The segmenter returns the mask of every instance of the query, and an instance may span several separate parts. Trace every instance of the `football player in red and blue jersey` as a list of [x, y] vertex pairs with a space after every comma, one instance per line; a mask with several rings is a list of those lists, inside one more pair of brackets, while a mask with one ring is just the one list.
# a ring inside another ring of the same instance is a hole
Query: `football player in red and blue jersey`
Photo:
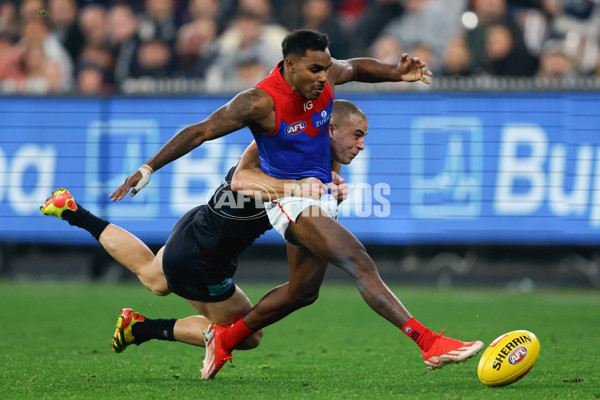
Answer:
[[[111, 195], [113, 201], [122, 199], [131, 190], [132, 197], [147, 184], [152, 173], [204, 143], [247, 127], [251, 130], [256, 141], [262, 170], [271, 177], [289, 179], [316, 177], [324, 183], [331, 181], [331, 162], [328, 130], [334, 86], [352, 81], [369, 82], [400, 81], [429, 83], [428, 77], [432, 75], [421, 60], [402, 55], [397, 65], [385, 64], [373, 59], [359, 58], [343, 61], [332, 58], [328, 48], [328, 36], [311, 30], [297, 30], [288, 35], [282, 43], [283, 60], [266, 79], [253, 88], [242, 92], [203, 121], [185, 128], [179, 132]], [[335, 199], [325, 194], [320, 200], [311, 203], [300, 199], [286, 198], [266, 204], [270, 221], [288, 243], [302, 246], [288, 246], [290, 266], [290, 281], [286, 288], [274, 288], [246, 315], [227, 328], [214, 324], [206, 330], [206, 354], [201, 378], [209, 379], [214, 377], [239, 343], [259, 330], [314, 300], [328, 263], [332, 263], [346, 272], [355, 282], [362, 296], [371, 308], [400, 329], [420, 347], [427, 367], [433, 369], [474, 357], [483, 345], [481, 341], [463, 342], [435, 333], [418, 322], [382, 281], [374, 263], [358, 240], [335, 219]]]

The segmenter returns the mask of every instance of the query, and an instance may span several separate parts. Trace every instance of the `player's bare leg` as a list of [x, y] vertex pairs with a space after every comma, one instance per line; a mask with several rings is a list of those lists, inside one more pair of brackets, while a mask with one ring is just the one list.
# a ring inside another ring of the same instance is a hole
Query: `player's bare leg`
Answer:
[[305, 248], [288, 245], [287, 251], [290, 268], [290, 278], [289, 282], [273, 289], [264, 296], [244, 319], [247, 326], [253, 330], [274, 323], [296, 310], [313, 303], [318, 297], [320, 288], [328, 265], [327, 261], [315, 255]]
[[[175, 341], [198, 346], [205, 346], [205, 329], [213, 323], [223, 326], [228, 326], [250, 311], [252, 304], [243, 291], [237, 285], [233, 296], [226, 300], [216, 303], [204, 302], [186, 299], [201, 315], [193, 316], [182, 319], [149, 319], [131, 309], [126, 308], [121, 310], [117, 318], [116, 328], [111, 344], [112, 349], [119, 353], [125, 350], [129, 345], [134, 344], [138, 345], [152, 339]], [[258, 346], [263, 334], [262, 328], [244, 339], [234, 347], [239, 350], [250, 349]]]
[[170, 293], [162, 269], [162, 255], [164, 248], [163, 246], [156, 255], [138, 238], [129, 232], [113, 224], [109, 224], [104, 230], [100, 236], [99, 241], [106, 251], [118, 262], [136, 275], [143, 285], [154, 293], [160, 296], [168, 295]]
[[84, 208], [81, 204], [77, 204], [71, 193], [66, 189], [60, 188], [52, 192], [40, 209], [44, 215], [51, 215], [66, 220], [69, 224], [87, 230], [94, 238], [98, 240], [105, 249], [113, 258], [138, 276], [141, 282], [149, 289], [159, 295], [165, 295], [170, 293], [167, 286], [166, 281], [162, 273], [162, 255], [156, 258], [153, 253], [144, 243], [131, 233], [96, 216]]
[[365, 301], [371, 308], [396, 326], [400, 328], [413, 317], [382, 280], [373, 261], [367, 253], [365, 248], [352, 233], [332, 218], [324, 214], [319, 207], [313, 206], [303, 211], [295, 223], [291, 223], [288, 229], [288, 233], [293, 240], [302, 244], [313, 253], [319, 256], [342, 269], [352, 278]]
[[[204, 330], [212, 323], [225, 327], [232, 324], [241, 317], [249, 312], [253, 305], [243, 291], [236, 285], [236, 290], [232, 297], [226, 300], [215, 303], [204, 302], [192, 300], [187, 300], [198, 312], [202, 316], [194, 316], [179, 320], [175, 323], [174, 332], [177, 341], [200, 346], [204, 346]], [[237, 350], [250, 349], [258, 346], [263, 334], [263, 329], [258, 329], [254, 334], [247, 338], [236, 346]]]
[[[288, 227], [289, 238], [301, 243], [311, 252], [336, 265], [348, 273], [355, 283], [364, 299], [372, 309], [399, 328], [420, 347], [425, 363], [429, 369], [437, 369], [451, 363], [456, 363], [475, 356], [484, 344], [480, 341], [464, 342], [443, 336], [432, 331], [418, 322], [411, 315], [381, 279], [373, 261], [367, 254], [363, 245], [348, 231], [336, 221], [326, 215], [316, 206], [304, 211], [298, 219]], [[217, 349], [217, 356], [209, 368], [203, 368], [203, 378], [212, 378], [227, 360], [231, 358], [231, 350], [237, 341], [252, 332], [252, 328], [262, 328], [292, 312], [283, 299], [283, 304], [276, 305], [277, 296], [262, 299], [245, 317], [226, 329], [221, 329], [216, 333], [213, 347]], [[294, 278], [290, 276], [290, 286]], [[300, 279], [299, 288], [304, 280]], [[260, 304], [266, 299], [266, 305]]]
[[304, 244], [310, 250], [347, 272], [354, 281], [364, 299], [371, 308], [403, 331], [408, 336], [419, 345], [426, 365], [429, 369], [437, 369], [451, 363], [456, 363], [475, 356], [483, 346], [481, 341], [465, 342], [443, 336], [444, 331], [440, 334], [435, 333], [413, 318], [408, 311], [381, 279], [373, 261], [368, 255], [363, 245], [357, 240], [355, 236], [336, 221], [323, 214], [320, 208], [312, 207], [301, 214], [296, 223], [291, 223], [288, 232], [297, 241]]
[[[283, 285], [277, 287], [268, 293], [259, 301], [258, 306], [252, 309], [249, 314], [250, 322], [246, 321], [248, 316], [238, 319], [227, 331], [237, 333], [224, 340], [221, 335], [227, 330], [219, 326], [212, 325], [206, 330], [207, 340], [207, 348], [202, 370], [202, 379], [212, 379], [224, 365], [227, 360], [231, 360], [231, 351], [238, 347], [237, 343], [258, 329], [258, 325], [266, 326], [277, 321], [296, 310], [312, 303], [317, 299], [327, 266], [327, 262], [316, 256], [306, 249], [288, 245], [288, 258], [290, 265], [290, 281]], [[256, 323], [252, 322], [253, 317]]]

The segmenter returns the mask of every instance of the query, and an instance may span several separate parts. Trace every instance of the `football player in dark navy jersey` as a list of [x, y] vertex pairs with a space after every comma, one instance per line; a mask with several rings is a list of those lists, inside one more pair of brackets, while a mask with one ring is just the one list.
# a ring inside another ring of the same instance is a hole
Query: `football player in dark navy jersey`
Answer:
[[[231, 351], [262, 328], [278, 320], [315, 299], [329, 261], [343, 270], [353, 279], [363, 298], [371, 308], [401, 330], [419, 346], [426, 364], [431, 370], [475, 356], [484, 344], [478, 341], [468, 343], [445, 337], [430, 330], [415, 319], [381, 279], [374, 263], [360, 242], [333, 217], [336, 211], [332, 204], [335, 200], [326, 195], [311, 205], [304, 200], [288, 197], [265, 203], [270, 222], [289, 243], [301, 244], [301, 248], [289, 246], [290, 280], [287, 286], [273, 289], [243, 317], [230, 326], [224, 328], [217, 320], [205, 331], [206, 351], [202, 374], [203, 379], [212, 379], [227, 360], [231, 360]], [[132, 197], [149, 182], [150, 174], [186, 154], [206, 141], [221, 137], [248, 126], [256, 140], [261, 160], [270, 165], [262, 170], [273, 178], [277, 178], [280, 171], [286, 170], [284, 177], [290, 176], [286, 154], [297, 160], [298, 151], [325, 151], [325, 141], [307, 131], [306, 135], [314, 139], [297, 143], [279, 130], [283, 121], [292, 127], [287, 133], [293, 133], [304, 126], [301, 121], [285, 121], [277, 109], [279, 100], [259, 86], [242, 92], [203, 121], [182, 129], [111, 195], [113, 201], [122, 199], [131, 190]], [[288, 35], [282, 43], [283, 61], [274, 71], [296, 96], [292, 97], [296, 111], [308, 111], [314, 102], [336, 85], [351, 81], [372, 82], [395, 81], [421, 81], [427, 83], [431, 74], [420, 60], [403, 54], [397, 65], [385, 64], [373, 59], [359, 58], [343, 61], [332, 58], [328, 48], [329, 41], [326, 35], [310, 30], [297, 30]], [[298, 175], [291, 175], [294, 179], [310, 177], [309, 171], [319, 170], [323, 162], [307, 155], [302, 163], [293, 163], [292, 167], [298, 169]], [[311, 120], [302, 122], [315, 129], [329, 122], [326, 108], [311, 114]], [[322, 174], [323, 179], [328, 179], [328, 174]], [[272, 154], [274, 150], [285, 154]], [[277, 157], [272, 164], [271, 157]]]
[[[253, 305], [233, 280], [237, 267], [237, 256], [271, 226], [262, 203], [231, 190], [231, 181], [238, 165], [231, 168], [223, 181], [206, 204], [193, 208], [182, 216], [175, 225], [163, 249], [156, 255], [135, 236], [119, 227], [99, 219], [75, 202], [71, 194], [63, 188], [55, 191], [42, 208], [44, 214], [57, 216], [90, 231], [114, 258], [137, 275], [141, 282], [157, 295], [166, 295], [173, 292], [187, 300], [201, 315], [178, 320], [172, 319], [149, 320], [130, 309], [121, 310], [117, 322], [118, 327], [111, 345], [115, 351], [121, 352], [131, 343], [139, 344], [150, 339], [175, 340], [196, 345], [205, 346], [203, 330], [215, 321], [229, 325], [248, 312]], [[333, 119], [339, 128], [331, 127], [331, 150], [338, 171], [341, 164], [348, 164], [364, 147], [364, 138], [368, 129], [366, 115], [353, 103], [343, 100], [335, 100]], [[268, 196], [282, 196], [288, 184], [295, 190], [295, 195], [318, 197], [325, 192], [320, 180], [312, 178], [295, 181], [269, 178], [261, 171], [257, 156], [247, 150], [242, 159], [252, 158], [255, 164], [246, 168], [243, 174], [249, 181], [266, 181], [269, 185], [261, 185], [259, 189], [269, 188]], [[260, 331], [241, 343], [237, 348], [244, 349], [256, 347], [262, 335]], [[340, 201], [347, 192], [344, 185], [335, 184], [330, 187], [339, 191]], [[245, 193], [254, 194], [254, 188], [249, 188]], [[253, 143], [248, 150], [256, 150]]]

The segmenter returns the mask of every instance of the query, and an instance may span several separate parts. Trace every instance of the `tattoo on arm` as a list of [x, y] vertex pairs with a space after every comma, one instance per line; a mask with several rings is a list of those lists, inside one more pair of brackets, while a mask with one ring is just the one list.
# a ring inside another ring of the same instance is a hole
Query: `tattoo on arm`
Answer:
[[151, 167], [156, 171], [165, 165], [177, 159], [186, 154], [202, 143], [198, 142], [197, 131], [199, 127], [199, 123], [194, 125], [191, 125], [183, 129], [170, 139], [147, 163]]
[[154, 171], [188, 153], [206, 141], [216, 139], [251, 125], [262, 118], [268, 108], [254, 90], [250, 89], [239, 94], [200, 123], [188, 126], [180, 131], [165, 144], [147, 163]]

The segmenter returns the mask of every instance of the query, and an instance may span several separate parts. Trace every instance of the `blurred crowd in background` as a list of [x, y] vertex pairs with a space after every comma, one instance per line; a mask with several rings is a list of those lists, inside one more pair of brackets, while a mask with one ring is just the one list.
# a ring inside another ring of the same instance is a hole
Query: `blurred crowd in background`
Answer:
[[423, 59], [437, 76], [553, 77], [562, 79], [580, 76], [600, 76], [599, 48], [600, 30], [600, 2], [596, 0], [131, 0], [0, 0], [0, 94], [75, 94], [99, 96], [122, 92], [123, 83], [132, 78], [192, 78], [203, 81], [205, 92], [218, 92], [232, 84], [249, 87], [261, 80], [281, 58], [281, 40], [292, 29], [308, 28], [327, 33], [331, 40], [332, 57], [339, 59], [368, 56], [390, 63], [396, 63], [403, 52]]

